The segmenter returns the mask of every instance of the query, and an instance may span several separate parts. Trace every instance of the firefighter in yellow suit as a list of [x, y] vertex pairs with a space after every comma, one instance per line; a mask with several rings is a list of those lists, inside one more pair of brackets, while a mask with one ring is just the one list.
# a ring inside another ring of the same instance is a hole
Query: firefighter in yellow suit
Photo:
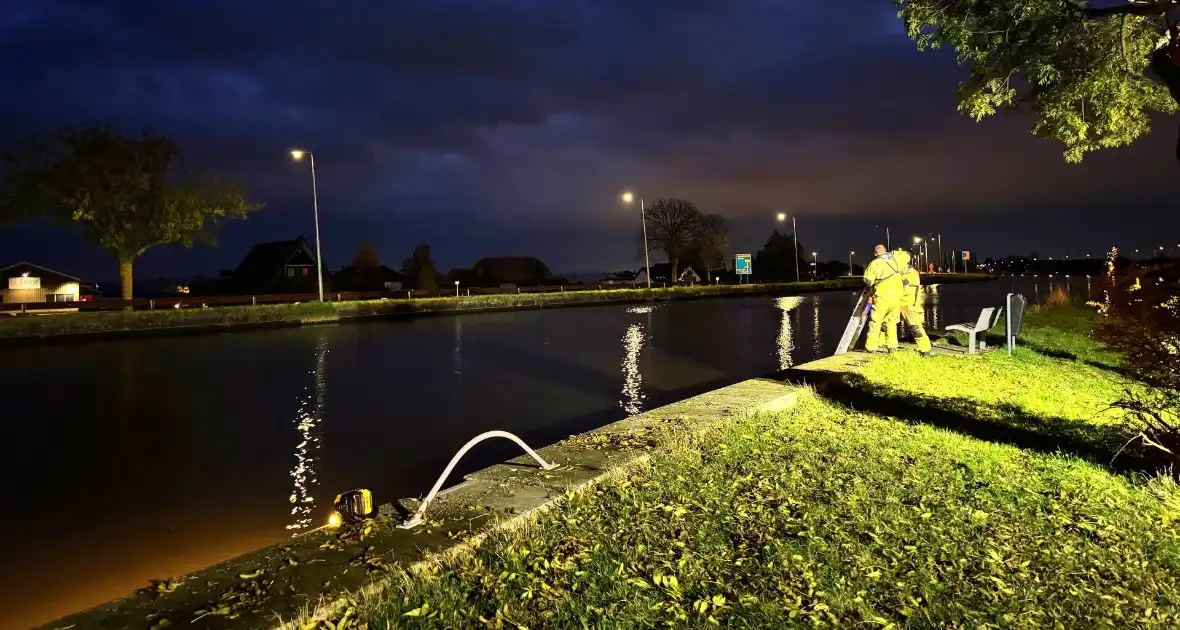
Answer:
[[931, 341], [924, 331], [923, 322], [923, 311], [919, 302], [921, 281], [919, 271], [912, 267], [910, 254], [902, 250], [893, 251], [893, 258], [902, 268], [902, 278], [903, 290], [900, 308], [901, 323], [913, 337], [921, 355], [925, 357], [931, 356]]
[[893, 352], [898, 348], [897, 327], [899, 322], [903, 289], [902, 280], [904, 269], [886, 249], [884, 245], [877, 245], [874, 250], [876, 257], [865, 269], [864, 281], [871, 292], [872, 304], [865, 346], [866, 351], [873, 352], [879, 351], [884, 334], [885, 352]]

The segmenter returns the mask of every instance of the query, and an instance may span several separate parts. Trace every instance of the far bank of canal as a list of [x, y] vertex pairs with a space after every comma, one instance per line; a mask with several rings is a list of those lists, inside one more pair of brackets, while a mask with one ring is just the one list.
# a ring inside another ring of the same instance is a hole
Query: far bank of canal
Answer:
[[[380, 501], [423, 494], [455, 449], [473, 435], [489, 429], [511, 430], [535, 446], [598, 427], [621, 417], [772, 372], [831, 353], [856, 294], [848, 291], [805, 296], [676, 302], [651, 310], [622, 307], [507, 313], [342, 327], [319, 327], [230, 335], [149, 339], [126, 343], [15, 349], [5, 353], [26, 368], [0, 391], [16, 403], [18, 441], [33, 451], [58, 453], [61, 465], [33, 474], [9, 461], [4, 472], [27, 483], [5, 500], [5, 550], [24, 579], [2, 596], [15, 629], [122, 595], [152, 579], [191, 572], [323, 523], [332, 494], [351, 487], [371, 487]], [[928, 320], [942, 324], [969, 318], [970, 310], [997, 303], [1013, 286], [1007, 281], [930, 288]], [[454, 479], [517, 453], [508, 443], [480, 445], [456, 472]], [[61, 499], [34, 512], [20, 508], [25, 491]], [[62, 444], [64, 431], [82, 436], [83, 446]], [[1081, 300], [1087, 297], [1084, 280], [1070, 287]], [[1016, 287], [1032, 296], [1049, 286]], [[70, 397], [50, 395], [69, 382]], [[70, 518], [85, 513], [85, 528]]]
[[[0, 347], [127, 339], [149, 337], [249, 331], [320, 324], [368, 321], [379, 318], [413, 318], [436, 315], [481, 313], [702, 299], [798, 295], [817, 292], [858, 289], [863, 285], [857, 277], [812, 282], [741, 285], [702, 285], [665, 288], [588, 290], [582, 286], [556, 287], [542, 292], [504, 293], [448, 297], [315, 302], [223, 307], [65, 313], [46, 315], [10, 315], [0, 318]], [[947, 274], [936, 277], [940, 284], [986, 281], [993, 277], [985, 274]]]

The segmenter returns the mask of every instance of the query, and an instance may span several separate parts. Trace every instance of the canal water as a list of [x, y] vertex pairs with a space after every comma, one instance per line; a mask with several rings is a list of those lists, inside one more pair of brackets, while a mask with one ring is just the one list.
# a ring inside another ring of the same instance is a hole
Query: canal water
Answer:
[[[10, 453], [0, 461], [0, 591], [1, 629], [25, 628], [126, 594], [150, 580], [193, 571], [325, 523], [334, 494], [355, 487], [372, 488], [377, 503], [424, 494], [455, 450], [475, 434], [492, 429], [508, 430], [537, 447], [632, 414], [832, 353], [858, 295], [843, 291], [791, 297], [699, 300], [664, 304], [654, 308], [611, 306], [459, 316], [252, 332], [12, 349], [0, 352], [7, 365], [0, 383]], [[1041, 277], [927, 287], [927, 325], [935, 328], [977, 317], [980, 307], [1002, 304], [1005, 292], [1017, 290], [1036, 302], [1059, 285], [1081, 300], [1101, 297], [1101, 279]], [[488, 442], [471, 453], [454, 476], [517, 455], [508, 443]]]

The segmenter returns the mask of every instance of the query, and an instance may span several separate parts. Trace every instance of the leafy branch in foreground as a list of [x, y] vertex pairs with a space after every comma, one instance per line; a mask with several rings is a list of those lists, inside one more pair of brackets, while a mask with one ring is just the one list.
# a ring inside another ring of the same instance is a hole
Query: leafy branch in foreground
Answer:
[[[1088, 151], [1127, 145], [1151, 130], [1150, 113], [1174, 113], [1180, 103], [1180, 33], [1171, 14], [1176, 0], [1136, 2], [1100, 7], [1072, 0], [895, 0], [908, 33], [920, 50], [949, 46], [955, 48], [959, 64], [968, 68], [969, 78], [960, 84], [957, 95], [958, 109], [978, 121], [1001, 110], [1027, 106], [1034, 115], [1033, 135], [1063, 142], [1067, 162], [1080, 162]], [[1162, 85], [1147, 74], [1149, 68]], [[1180, 140], [1176, 157], [1180, 160]]]

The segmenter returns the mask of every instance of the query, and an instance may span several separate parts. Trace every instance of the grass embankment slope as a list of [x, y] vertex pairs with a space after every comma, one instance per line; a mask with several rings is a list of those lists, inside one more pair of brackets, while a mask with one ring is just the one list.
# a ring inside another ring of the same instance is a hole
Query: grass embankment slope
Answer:
[[[632, 302], [651, 299], [666, 300], [757, 295], [785, 295], [816, 291], [862, 287], [860, 280], [854, 278], [813, 282], [742, 285], [703, 285], [652, 289], [575, 290], [405, 299], [379, 299], [359, 301], [317, 302], [200, 308], [162, 308], [157, 310], [88, 312], [32, 316], [0, 316], [0, 340], [32, 339], [93, 334], [163, 331], [167, 329], [207, 329], [214, 330], [238, 327], [296, 325], [327, 323], [377, 316], [409, 316], [434, 313], [506, 310]], [[982, 274], [960, 274], [942, 279], [947, 283], [984, 280], [992, 277]]]
[[[1109, 357], [1082, 335], [1091, 320], [1078, 310], [1031, 315], [1025, 335], [1030, 347], [1006, 354], [921, 360], [912, 352], [876, 358], [847, 386], [807, 395], [789, 412], [744, 419], [709, 434], [670, 440], [643, 468], [569, 497], [525, 528], [493, 535], [475, 550], [400, 579], [391, 599], [365, 608], [369, 627], [641, 628], [666, 626], [758, 628], [824, 627], [1007, 628], [1180, 628], [1180, 492], [1171, 477], [1118, 473], [1105, 465], [1114, 432], [1134, 433], [1104, 409], [1123, 386]], [[931, 417], [890, 417], [883, 409], [913, 410], [897, 402], [904, 398]], [[1057, 451], [1056, 438], [1068, 448], [1086, 452], [1084, 457]], [[963, 422], [939, 427], [949, 417]]]

